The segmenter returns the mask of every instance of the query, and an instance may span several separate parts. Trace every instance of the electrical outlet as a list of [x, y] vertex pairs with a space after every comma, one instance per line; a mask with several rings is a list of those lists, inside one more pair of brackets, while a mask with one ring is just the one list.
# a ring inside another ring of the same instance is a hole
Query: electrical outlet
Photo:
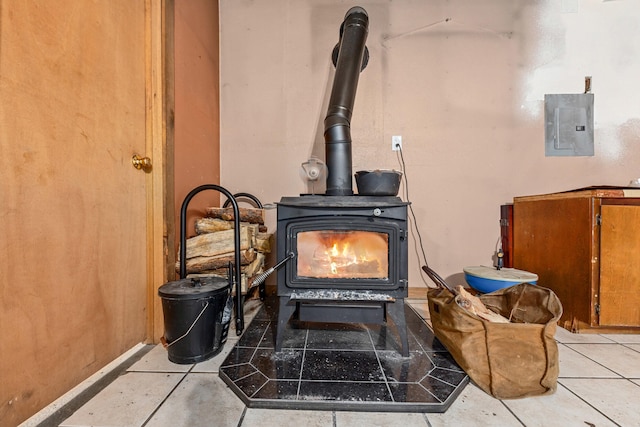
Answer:
[[402, 136], [392, 136], [392, 151], [398, 151], [398, 150], [402, 149]]

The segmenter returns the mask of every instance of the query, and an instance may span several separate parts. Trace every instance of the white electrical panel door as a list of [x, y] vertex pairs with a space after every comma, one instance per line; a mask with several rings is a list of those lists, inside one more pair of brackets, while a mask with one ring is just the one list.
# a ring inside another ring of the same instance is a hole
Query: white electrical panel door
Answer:
[[545, 94], [545, 156], [594, 156], [594, 137], [593, 114], [594, 95], [590, 93], [583, 94]]

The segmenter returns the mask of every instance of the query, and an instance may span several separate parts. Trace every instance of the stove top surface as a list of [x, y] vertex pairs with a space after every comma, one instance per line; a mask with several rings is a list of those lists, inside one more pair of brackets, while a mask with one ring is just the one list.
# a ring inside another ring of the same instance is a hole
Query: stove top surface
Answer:
[[282, 197], [278, 205], [300, 207], [314, 206], [321, 207], [368, 207], [373, 206], [384, 207], [405, 206], [410, 203], [402, 201], [400, 197], [392, 196], [361, 196], [357, 195], [349, 196], [306, 195], [296, 197]]
[[426, 323], [406, 304], [405, 314], [409, 340], [410, 357], [402, 357], [399, 353], [400, 344], [396, 334], [385, 325], [345, 324], [322, 324], [292, 320], [284, 333], [283, 350], [279, 353], [274, 352], [274, 336], [277, 320], [277, 301], [271, 297], [265, 303], [220, 367], [220, 376], [247, 406], [264, 408], [401, 412], [445, 412], [470, 380], [434, 335]]

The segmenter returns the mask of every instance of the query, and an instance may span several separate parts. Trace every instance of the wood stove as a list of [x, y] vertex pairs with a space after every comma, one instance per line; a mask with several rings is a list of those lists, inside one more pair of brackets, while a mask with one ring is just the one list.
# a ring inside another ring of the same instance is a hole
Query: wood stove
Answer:
[[303, 195], [299, 197], [283, 197], [277, 206], [277, 247], [278, 259], [293, 257], [278, 272], [277, 294], [279, 298], [279, 314], [276, 335], [276, 352], [282, 348], [282, 332], [295, 311], [300, 321], [362, 323], [384, 323], [389, 316], [397, 328], [401, 339], [403, 356], [408, 356], [406, 329], [404, 317], [404, 300], [408, 291], [407, 203], [396, 197]]
[[362, 7], [352, 7], [346, 14], [340, 29], [340, 37], [332, 56], [336, 69], [327, 114], [324, 121], [325, 157], [328, 172], [325, 195], [305, 195], [298, 197], [283, 197], [277, 207], [277, 236], [278, 258], [284, 267], [278, 271], [277, 294], [279, 298], [279, 311], [275, 343], [276, 352], [282, 349], [284, 329], [295, 311], [300, 321], [333, 322], [383, 323], [389, 316], [396, 325], [400, 336], [403, 356], [409, 356], [404, 309], [404, 299], [407, 295], [407, 204], [394, 195], [354, 195], [353, 188], [350, 123], [359, 75], [368, 63], [368, 51], [365, 45], [368, 31], [368, 15]]

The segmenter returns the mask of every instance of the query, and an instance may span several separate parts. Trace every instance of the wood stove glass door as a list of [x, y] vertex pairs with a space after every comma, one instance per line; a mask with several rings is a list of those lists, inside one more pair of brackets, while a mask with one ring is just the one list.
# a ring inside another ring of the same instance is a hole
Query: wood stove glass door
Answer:
[[302, 231], [297, 234], [297, 275], [301, 278], [324, 279], [389, 279], [389, 237], [387, 233], [362, 230], [325, 230]]

